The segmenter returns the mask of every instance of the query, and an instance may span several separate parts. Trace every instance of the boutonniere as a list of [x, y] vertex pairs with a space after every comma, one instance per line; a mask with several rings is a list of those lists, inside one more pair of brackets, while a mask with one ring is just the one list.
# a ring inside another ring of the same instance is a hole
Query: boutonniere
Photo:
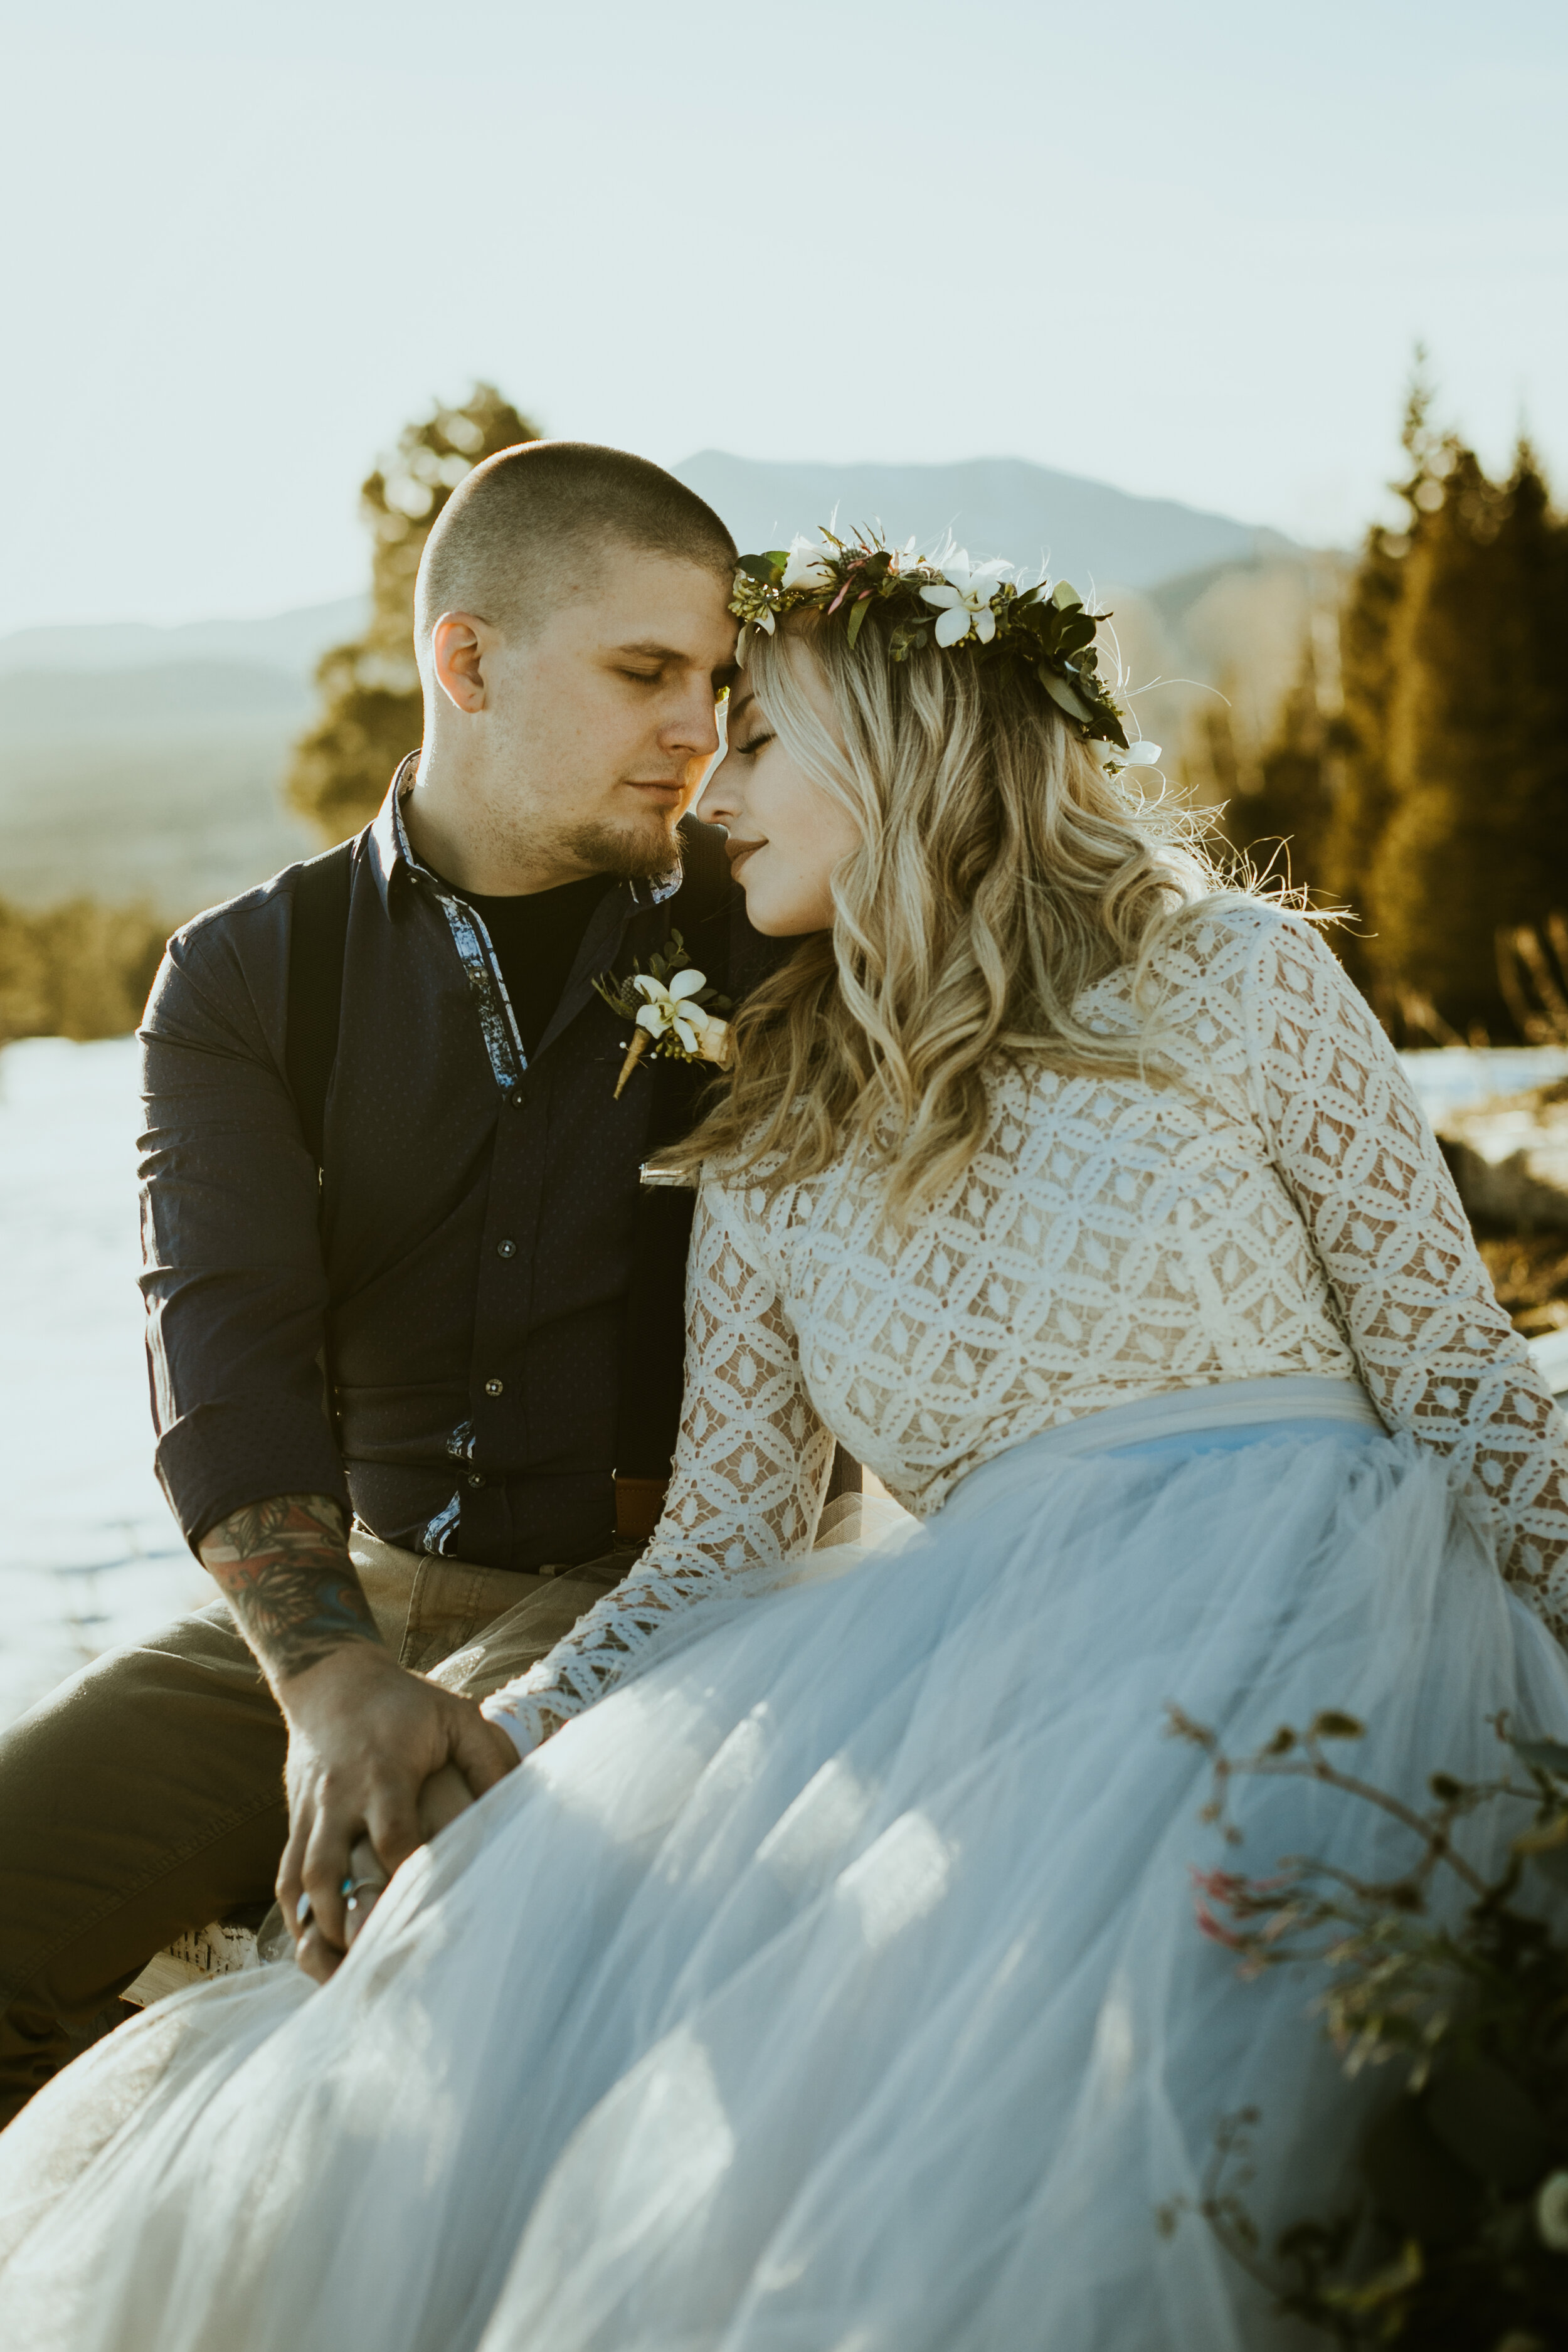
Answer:
[[624, 981], [612, 973], [600, 974], [592, 983], [598, 995], [620, 1016], [636, 1025], [614, 1092], [617, 1100], [644, 1055], [687, 1062], [706, 1061], [722, 1068], [731, 1059], [732, 1042], [728, 1023], [718, 1015], [731, 1009], [730, 1001], [710, 986], [705, 974], [691, 963], [679, 931], [672, 930], [665, 952], [652, 955], [647, 970], [637, 968]]

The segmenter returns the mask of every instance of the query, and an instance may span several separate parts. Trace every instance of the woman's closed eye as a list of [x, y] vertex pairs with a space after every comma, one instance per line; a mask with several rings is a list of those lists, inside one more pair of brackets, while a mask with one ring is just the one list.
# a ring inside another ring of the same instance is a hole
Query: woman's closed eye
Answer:
[[768, 743], [775, 740], [773, 731], [763, 729], [743, 743], [736, 744], [731, 747], [737, 755], [742, 757], [752, 757]]

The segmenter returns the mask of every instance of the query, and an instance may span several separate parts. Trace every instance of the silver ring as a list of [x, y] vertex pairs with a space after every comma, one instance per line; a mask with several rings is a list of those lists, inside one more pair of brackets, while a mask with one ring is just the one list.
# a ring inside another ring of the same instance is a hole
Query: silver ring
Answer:
[[313, 1916], [312, 1900], [309, 1893], [300, 1895], [296, 1906], [296, 1923], [301, 1929], [310, 1923]]

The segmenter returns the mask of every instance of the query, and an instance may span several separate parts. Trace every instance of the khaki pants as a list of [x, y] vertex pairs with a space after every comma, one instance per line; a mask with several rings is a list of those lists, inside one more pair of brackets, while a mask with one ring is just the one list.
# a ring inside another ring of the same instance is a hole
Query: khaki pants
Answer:
[[[221, 1600], [136, 1646], [107, 1654], [52, 1693], [0, 1737], [0, 2126], [79, 2050], [120, 2019], [117, 1997], [153, 1955], [186, 1931], [237, 1914], [256, 1926], [268, 1909], [288, 1826], [281, 1783], [288, 1740], [279, 1711]], [[356, 1528], [350, 1548], [384, 1640], [404, 1665], [480, 1697], [540, 1659], [626, 1570], [638, 1555], [629, 1547], [587, 1564], [534, 1575], [498, 1570], [405, 1552]]]
[[349, 1549], [383, 1639], [405, 1667], [477, 1698], [486, 1696], [545, 1655], [593, 1605], [619, 1581], [638, 1555], [631, 1547], [583, 1565], [533, 1573], [498, 1570], [404, 1551], [356, 1527]]

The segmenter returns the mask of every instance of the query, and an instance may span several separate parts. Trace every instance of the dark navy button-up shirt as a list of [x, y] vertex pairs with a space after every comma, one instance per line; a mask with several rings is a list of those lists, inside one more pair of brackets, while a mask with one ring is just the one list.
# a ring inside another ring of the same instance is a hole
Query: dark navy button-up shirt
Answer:
[[700, 965], [721, 926], [734, 986], [767, 959], [732, 887], [696, 937], [677, 872], [658, 885], [616, 884], [594, 908], [563, 992], [532, 1056], [525, 1054], [483, 919], [411, 853], [397, 803], [411, 764], [353, 849], [337, 1062], [326, 1103], [321, 1179], [284, 1078], [289, 954], [297, 867], [193, 921], [175, 935], [153, 988], [144, 1025], [143, 1276], [159, 1475], [190, 1543], [241, 1504], [291, 1491], [332, 1494], [389, 1542], [520, 1570], [592, 1557], [611, 1543], [622, 1336], [653, 1087], [642, 1070], [616, 1102], [626, 1025], [591, 989], [595, 973], [644, 963], [675, 925]]

